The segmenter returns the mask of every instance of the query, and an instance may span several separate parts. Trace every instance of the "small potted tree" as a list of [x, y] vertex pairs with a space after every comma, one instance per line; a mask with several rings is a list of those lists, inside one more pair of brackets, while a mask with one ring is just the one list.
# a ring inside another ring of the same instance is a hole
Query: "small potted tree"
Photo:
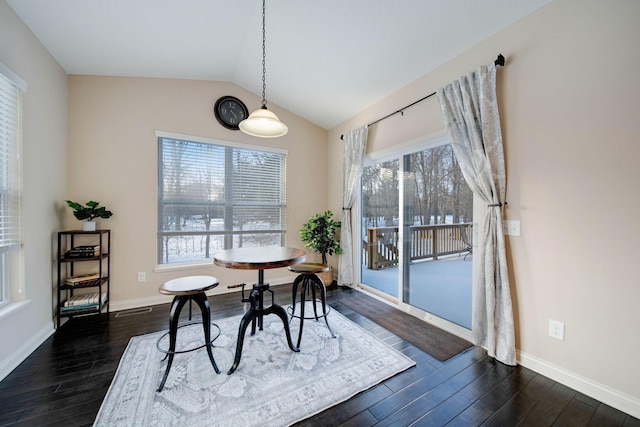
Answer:
[[[339, 254], [343, 253], [336, 235], [342, 223], [333, 220], [333, 213], [329, 210], [321, 214], [318, 213], [313, 216], [305, 223], [300, 231], [300, 238], [305, 243], [305, 247], [310, 249], [315, 252], [319, 253], [323, 264], [328, 265], [327, 259], [327, 255]], [[318, 274], [325, 286], [330, 286], [333, 282], [333, 277], [331, 267], [329, 272]]]
[[83, 221], [83, 231], [96, 231], [96, 224], [92, 219], [98, 218], [102, 218], [106, 219], [111, 217], [113, 213], [104, 207], [99, 207], [99, 202], [93, 201], [88, 201], [84, 206], [81, 204], [70, 200], [66, 200], [67, 205], [72, 208], [74, 216], [79, 220]]

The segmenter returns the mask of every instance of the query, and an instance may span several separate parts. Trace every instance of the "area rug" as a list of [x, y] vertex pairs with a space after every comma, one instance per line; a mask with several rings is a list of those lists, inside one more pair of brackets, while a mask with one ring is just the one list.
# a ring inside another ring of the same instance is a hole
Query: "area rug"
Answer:
[[[287, 344], [282, 321], [275, 314], [264, 317], [264, 329], [251, 336], [248, 328], [240, 365], [232, 375], [226, 374], [233, 361], [240, 316], [214, 320], [221, 332], [214, 344], [214, 357], [222, 373], [216, 376], [205, 349], [176, 355], [163, 392], [155, 392], [166, 366], [155, 344], [163, 332], [133, 337], [125, 350], [114, 378], [95, 420], [94, 426], [174, 426], [178, 425], [201, 426], [286, 426], [309, 417], [351, 397], [413, 366], [414, 362], [343, 316], [335, 310], [331, 310], [328, 319], [336, 338], [332, 338], [324, 321], [305, 320], [299, 354], [291, 351]], [[202, 342], [202, 325], [192, 325], [179, 329], [178, 340], [183, 348], [192, 348]], [[295, 319], [290, 323], [294, 344], [297, 339], [299, 321]], [[160, 341], [160, 346], [166, 348], [166, 338]]]
[[438, 359], [444, 361], [473, 346], [470, 342], [434, 326], [400, 310], [365, 294], [361, 292], [355, 292], [347, 298], [340, 299], [341, 303], [359, 313]]

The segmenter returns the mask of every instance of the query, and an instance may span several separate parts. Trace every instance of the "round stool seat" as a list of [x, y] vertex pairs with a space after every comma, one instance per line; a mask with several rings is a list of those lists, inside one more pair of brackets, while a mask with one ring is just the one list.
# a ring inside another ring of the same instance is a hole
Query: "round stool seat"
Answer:
[[303, 274], [312, 274], [321, 273], [329, 271], [330, 267], [328, 265], [317, 263], [301, 263], [297, 264], [287, 267], [291, 272]]
[[218, 279], [212, 276], [188, 276], [186, 277], [182, 277], [167, 281], [159, 287], [159, 292], [166, 295], [185, 296], [197, 294], [211, 289], [217, 286], [219, 283]]

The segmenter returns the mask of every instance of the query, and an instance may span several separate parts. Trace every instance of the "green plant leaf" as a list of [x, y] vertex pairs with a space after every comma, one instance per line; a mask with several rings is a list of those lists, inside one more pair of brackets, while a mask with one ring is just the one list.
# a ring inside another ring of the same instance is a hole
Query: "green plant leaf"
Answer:
[[66, 200], [66, 204], [74, 210], [73, 215], [79, 220], [87, 220], [91, 221], [95, 218], [102, 218], [106, 219], [111, 217], [113, 213], [104, 207], [99, 207], [99, 202], [93, 201], [88, 201], [84, 206], [76, 202], [70, 200]]
[[340, 254], [342, 253], [337, 235], [337, 231], [341, 226], [341, 222], [332, 220], [333, 213], [329, 210], [321, 214], [319, 212], [313, 216], [305, 223], [300, 231], [300, 238], [305, 243], [305, 247], [321, 254], [323, 264], [327, 264], [327, 255]]

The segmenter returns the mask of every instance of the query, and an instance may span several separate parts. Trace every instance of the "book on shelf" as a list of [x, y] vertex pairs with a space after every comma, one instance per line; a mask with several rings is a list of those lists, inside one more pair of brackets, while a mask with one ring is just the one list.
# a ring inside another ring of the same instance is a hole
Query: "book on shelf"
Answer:
[[65, 253], [65, 258], [86, 258], [99, 256], [101, 253], [100, 249], [100, 245], [86, 245], [82, 246], [77, 246], [73, 248]]
[[100, 277], [98, 273], [89, 273], [91, 274], [86, 274], [69, 277], [65, 279], [65, 284], [72, 286], [86, 285], [90, 283], [99, 281]]
[[96, 303], [91, 303], [93, 304], [76, 305], [72, 306], [61, 306], [60, 309], [61, 312], [67, 312], [79, 310], [88, 310], [88, 309], [96, 311], [100, 308], [100, 305]]
[[97, 293], [92, 293], [79, 295], [75, 295], [67, 299], [61, 308], [66, 307], [67, 310], [72, 309], [85, 308], [93, 306], [98, 306], [105, 303], [107, 298], [107, 293], [103, 291], [101, 295]]
[[73, 250], [78, 251], [93, 251], [100, 250], [100, 245], [82, 245], [78, 246], [74, 246], [73, 249]]

